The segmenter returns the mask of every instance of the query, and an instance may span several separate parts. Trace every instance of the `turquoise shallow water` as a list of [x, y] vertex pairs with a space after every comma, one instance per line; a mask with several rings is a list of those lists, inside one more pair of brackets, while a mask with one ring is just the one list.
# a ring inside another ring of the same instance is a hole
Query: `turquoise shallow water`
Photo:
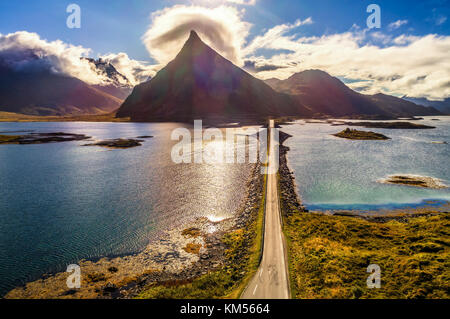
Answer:
[[0, 296], [18, 284], [38, 278], [45, 272], [65, 270], [66, 266], [83, 258], [94, 259], [102, 256], [128, 254], [141, 250], [161, 231], [186, 224], [196, 217], [230, 217], [236, 212], [244, 199], [246, 182], [252, 169], [248, 164], [224, 165], [175, 164], [171, 161], [170, 152], [174, 142], [170, 140], [170, 132], [180, 124], [108, 123], [0, 123], [0, 132], [30, 130], [37, 132], [61, 132], [85, 134], [98, 139], [154, 135], [152, 139], [146, 139], [142, 146], [123, 150], [111, 150], [99, 147], [81, 147], [85, 142], [71, 142], [35, 145], [0, 145]]
[[[314, 124], [301, 121], [293, 125], [285, 125], [282, 130], [294, 136], [284, 143], [292, 149], [288, 153], [288, 164], [294, 171], [299, 194], [307, 207], [312, 210], [354, 209], [363, 210], [416, 206], [429, 199], [450, 200], [450, 189], [428, 189], [397, 185], [386, 185], [375, 181], [393, 174], [411, 174], [435, 177], [443, 180], [445, 184], [450, 186], [450, 117], [428, 117], [423, 120], [413, 122], [435, 126], [437, 129], [423, 130], [408, 130], [378, 129], [353, 127], [362, 130], [368, 130], [381, 133], [392, 139], [385, 141], [359, 141], [342, 139], [330, 135], [345, 129], [345, 126], [333, 126], [329, 124]], [[445, 141], [449, 144], [433, 144], [432, 141]], [[431, 120], [438, 118], [439, 122]]]

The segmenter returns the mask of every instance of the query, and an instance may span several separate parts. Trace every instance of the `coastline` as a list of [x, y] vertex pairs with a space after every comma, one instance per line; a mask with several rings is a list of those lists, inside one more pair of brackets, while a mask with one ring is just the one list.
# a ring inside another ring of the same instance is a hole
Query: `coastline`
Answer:
[[[50, 274], [45, 274], [39, 279], [13, 289], [3, 297], [7, 299], [38, 299], [71, 298], [81, 299], [104, 298], [135, 298], [151, 287], [168, 284], [171, 286], [193, 282], [198, 278], [213, 273], [221, 271], [229, 266], [230, 259], [243, 261], [249, 258], [251, 248], [255, 238], [245, 230], [258, 219], [262, 197], [264, 178], [260, 173], [260, 163], [255, 165], [247, 183], [247, 193], [241, 207], [234, 217], [220, 221], [212, 221], [203, 217], [197, 219], [185, 227], [164, 231], [158, 241], [150, 243], [140, 253], [116, 257], [104, 257], [97, 260], [80, 260], [78, 264], [81, 268], [81, 289], [69, 289], [65, 283], [70, 273], [62, 272]], [[230, 236], [236, 233], [242, 233], [246, 236], [242, 239], [243, 251], [235, 250], [232, 255], [227, 254], [230, 250]], [[242, 274], [242, 279], [248, 274]]]
[[309, 212], [302, 204], [301, 198], [298, 192], [298, 186], [293, 173], [289, 167], [288, 163], [287, 154], [289, 152], [290, 148], [282, 144], [292, 136], [282, 131], [279, 131], [280, 135], [279, 156], [279, 181], [280, 195], [281, 209], [283, 217], [287, 217], [294, 212]]
[[130, 118], [116, 118], [114, 113], [101, 114], [93, 115], [82, 115], [60, 116], [49, 116], [27, 115], [18, 113], [4, 112], [0, 111], [0, 123], [3, 122], [130, 122]]

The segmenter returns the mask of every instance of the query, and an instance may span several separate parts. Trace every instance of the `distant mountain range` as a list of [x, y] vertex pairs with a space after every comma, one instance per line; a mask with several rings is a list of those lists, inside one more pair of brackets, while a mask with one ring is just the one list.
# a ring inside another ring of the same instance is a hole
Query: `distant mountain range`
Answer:
[[276, 90], [294, 96], [298, 102], [302, 104], [316, 114], [323, 114], [336, 117], [354, 117], [377, 118], [384, 119], [425, 115], [435, 115], [440, 113], [436, 109], [420, 106], [413, 103], [396, 97], [383, 94], [369, 95], [361, 94], [352, 90], [341, 81], [320, 70], [307, 70], [293, 75], [286, 80], [270, 79], [265, 81]]
[[126, 96], [130, 93], [132, 88], [128, 80], [115, 69], [111, 64], [98, 60], [89, 59], [93, 68], [97, 69], [99, 73], [103, 73], [111, 79], [110, 84], [106, 86], [90, 85], [76, 78], [54, 73], [50, 70], [45, 69], [27, 70], [17, 71], [0, 60], [0, 111], [19, 113], [31, 115], [53, 115], [57, 116], [87, 114], [96, 114], [109, 113], [117, 110]]
[[224, 58], [203, 42], [193, 30], [190, 36], [178, 55], [150, 81], [136, 86], [131, 94], [122, 105], [117, 113], [117, 117], [129, 117], [136, 121], [190, 121], [196, 118], [207, 120], [212, 119], [237, 120], [242, 119], [260, 119], [272, 116], [291, 116], [306, 117], [317, 116], [358, 117], [380, 119], [387, 119], [420, 115], [435, 115], [441, 113], [430, 107], [420, 106], [402, 99], [382, 94], [372, 95], [363, 95], [352, 90], [339, 80], [322, 71], [310, 70], [296, 74], [285, 80], [272, 79], [262, 82]]
[[403, 99], [414, 103], [420, 105], [432, 107], [438, 110], [444, 114], [450, 115], [450, 98], [445, 99], [442, 101], [431, 101], [425, 98], [416, 98], [404, 96]]
[[125, 101], [117, 113], [117, 117], [130, 117], [135, 121], [190, 121], [196, 118], [213, 121], [218, 120], [240, 120], [286, 115], [296, 115], [307, 116], [311, 115], [310, 111], [304, 107], [288, 94], [278, 93], [261, 80], [257, 79], [227, 60], [201, 41], [196, 33], [192, 31], [189, 38], [177, 56], [150, 81], [136, 86], [131, 94]]

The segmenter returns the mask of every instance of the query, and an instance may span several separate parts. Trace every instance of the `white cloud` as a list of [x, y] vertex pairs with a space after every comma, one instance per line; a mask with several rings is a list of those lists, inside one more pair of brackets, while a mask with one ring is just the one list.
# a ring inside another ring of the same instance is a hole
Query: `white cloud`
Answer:
[[445, 16], [441, 16], [437, 18], [436, 21], [436, 25], [438, 25], [438, 26], [443, 24], [447, 21], [447, 17]]
[[102, 84], [106, 79], [94, 72], [91, 67], [88, 61], [79, 59], [82, 57], [86, 57], [91, 51], [80, 46], [75, 46], [64, 43], [59, 40], [51, 42], [41, 39], [38, 34], [24, 31], [17, 32], [5, 35], [0, 35], [0, 59], [13, 68], [25, 70], [25, 69], [48, 68], [57, 73], [73, 76], [92, 84]]
[[143, 41], [152, 57], [162, 65], [166, 64], [175, 57], [182, 47], [189, 35], [190, 30], [195, 30], [205, 42], [228, 59], [239, 65], [243, 65], [241, 49], [243, 47], [251, 25], [242, 19], [243, 11], [232, 7], [223, 5], [215, 8], [208, 8], [197, 6], [176, 5], [176, 6], [154, 12], [151, 16], [152, 23], [143, 37]]
[[[321, 69], [335, 76], [356, 80], [350, 87], [360, 90], [364, 93], [371, 94], [382, 92], [390, 94], [416, 96], [423, 96], [432, 99], [439, 99], [450, 97], [450, 60], [447, 55], [450, 50], [450, 36], [429, 35], [425, 36], [414, 36], [404, 35], [394, 38], [380, 32], [371, 32], [354, 28], [347, 32], [316, 37], [296, 37], [285, 35], [291, 29], [284, 24], [273, 28], [261, 36], [256, 38], [244, 51], [248, 60], [260, 65], [279, 65], [279, 68], [255, 73], [257, 77], [266, 78], [276, 77], [281, 79], [286, 78], [294, 73], [309, 69]], [[254, 55], [258, 49], [282, 50], [284, 52], [269, 56]]]
[[[304, 25], [312, 24], [313, 22], [312, 18], [310, 17], [302, 21], [303, 20], [298, 19], [294, 24], [286, 24], [278, 25], [268, 30], [264, 35], [255, 37], [252, 42], [243, 50], [243, 54], [247, 55], [253, 52], [258, 49], [262, 48], [275, 49], [281, 48], [289, 50], [290, 45], [293, 38], [293, 36], [288, 37], [284, 35], [289, 31]], [[295, 51], [296, 47], [292, 49]]]
[[152, 77], [156, 74], [155, 66], [148, 65], [148, 63], [131, 59], [129, 57], [126, 53], [120, 52], [122, 53], [115, 54], [111, 53], [106, 55], [100, 56], [103, 60], [110, 63], [115, 67], [117, 71], [123, 75], [130, 81], [132, 85], [136, 85], [147, 80], [149, 76]]
[[402, 26], [407, 24], [408, 22], [408, 20], [398, 20], [394, 22], [393, 22], [388, 25], [389, 30], [394, 30], [400, 28]]
[[431, 16], [429, 16], [426, 20], [436, 25], [437, 26], [443, 25], [447, 20], [447, 16], [441, 14], [442, 11], [438, 8], [434, 8], [433, 7]]
[[247, 5], [252, 6], [256, 4], [256, 0], [226, 0], [226, 2], [242, 5]]
[[252, 6], [256, 5], [257, 1], [258, 0], [191, 0], [188, 2], [205, 7], [217, 7], [218, 5], [225, 4], [230, 4], [244, 6]]
[[[111, 80], [104, 74], [95, 70], [88, 60], [82, 59], [80, 57], [88, 57], [92, 51], [85, 47], [71, 45], [58, 40], [51, 42], [40, 38], [39, 34], [23, 31], [17, 32], [5, 35], [0, 34], [0, 61], [17, 70], [28, 70], [45, 69], [50, 70], [55, 73], [75, 77], [89, 84], [107, 85]], [[141, 62], [130, 59], [124, 52], [117, 54], [109, 54], [103, 58], [109, 62], [113, 63], [117, 70], [128, 78], [132, 84], [137, 84], [143, 79], [155, 72], [152, 67]]]

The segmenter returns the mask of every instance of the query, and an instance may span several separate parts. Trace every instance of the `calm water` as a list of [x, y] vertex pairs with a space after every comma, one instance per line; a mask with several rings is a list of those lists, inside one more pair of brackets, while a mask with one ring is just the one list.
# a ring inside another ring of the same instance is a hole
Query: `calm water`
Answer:
[[92, 123], [0, 123], [0, 131], [33, 130], [37, 132], [62, 132], [86, 134], [96, 139], [115, 138], [131, 138], [144, 135], [154, 135], [139, 147], [122, 150], [111, 150], [99, 147], [80, 147], [86, 141], [35, 145], [0, 145], [0, 296], [18, 284], [38, 278], [45, 272], [65, 270], [66, 265], [80, 260], [136, 252], [140, 250], [161, 231], [176, 226], [182, 226], [197, 217], [219, 218], [232, 216], [244, 200], [246, 182], [251, 170], [248, 164], [225, 165], [173, 164], [170, 157], [171, 146], [176, 142], [170, 141], [170, 132], [180, 124]]
[[[394, 174], [412, 174], [428, 176], [442, 179], [445, 184], [450, 185], [450, 144], [435, 144], [431, 141], [446, 141], [450, 143], [450, 117], [430, 117], [414, 123], [427, 124], [438, 127], [430, 130], [403, 130], [354, 128], [382, 133], [393, 139], [386, 141], [359, 141], [342, 139], [330, 135], [343, 130], [346, 126], [332, 126], [328, 124], [309, 124], [301, 121], [294, 125], [284, 126], [282, 130], [294, 136], [284, 143], [292, 149], [288, 154], [288, 165], [294, 170], [299, 193], [307, 207], [313, 210], [342, 209], [375, 209], [418, 205], [426, 199], [450, 200], [450, 189], [437, 190], [395, 185], [379, 184], [376, 180]], [[432, 121], [431, 118], [439, 118], [441, 121]]]

